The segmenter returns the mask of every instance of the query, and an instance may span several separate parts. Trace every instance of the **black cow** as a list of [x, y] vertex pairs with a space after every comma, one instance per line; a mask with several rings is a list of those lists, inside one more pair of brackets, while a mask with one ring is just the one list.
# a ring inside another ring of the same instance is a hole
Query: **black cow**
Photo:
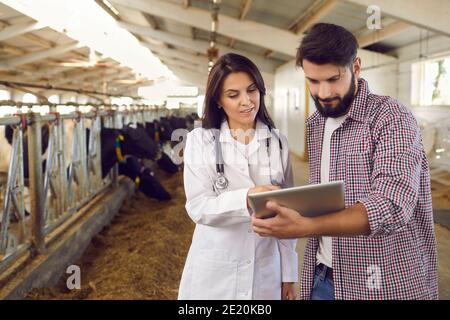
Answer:
[[138, 176], [139, 178], [139, 190], [144, 193], [148, 197], [155, 198], [159, 200], [170, 200], [171, 196], [160, 183], [153, 173], [150, 169], [143, 166], [136, 157], [131, 156], [126, 158], [125, 162], [119, 163], [119, 173], [128, 177], [135, 181]]
[[[178, 172], [178, 167], [171, 159], [167, 154], [159, 149], [159, 154], [154, 158], [150, 160], [156, 160], [157, 165], [163, 170], [168, 173], [173, 174], [177, 172]], [[158, 125], [154, 122], [150, 123], [146, 121], [145, 128], [142, 124], [138, 123], [136, 128], [139, 128], [145, 131], [150, 138], [155, 134], [154, 128]]]
[[[23, 133], [23, 162], [24, 178], [27, 179], [29, 178], [29, 170], [28, 147], [28, 138], [27, 129], [25, 129]], [[48, 148], [49, 138], [49, 128], [48, 124], [41, 125], [41, 153], [44, 154]], [[14, 128], [8, 124], [5, 128], [5, 137], [9, 144], [12, 145], [13, 139]], [[44, 158], [42, 165], [43, 165], [43, 171], [45, 170], [45, 166], [46, 162]]]
[[161, 117], [159, 123], [159, 131], [160, 141], [161, 143], [170, 142], [171, 140], [172, 133], [174, 130], [174, 129], [169, 120], [167, 117]]
[[[134, 128], [127, 126], [121, 129], [114, 129], [102, 127], [100, 132], [101, 138], [102, 177], [105, 177], [114, 165], [118, 161], [116, 153], [116, 141], [121, 134], [124, 139], [120, 143], [122, 155], [131, 155], [138, 158], [153, 159], [157, 156], [159, 148], [149, 137], [142, 128]], [[87, 139], [89, 139], [89, 129], [87, 132]]]
[[175, 116], [171, 116], [168, 120], [171, 125], [171, 126], [173, 129], [177, 129], [181, 128], [183, 129], [187, 129], [187, 123], [186, 118], [179, 117]]

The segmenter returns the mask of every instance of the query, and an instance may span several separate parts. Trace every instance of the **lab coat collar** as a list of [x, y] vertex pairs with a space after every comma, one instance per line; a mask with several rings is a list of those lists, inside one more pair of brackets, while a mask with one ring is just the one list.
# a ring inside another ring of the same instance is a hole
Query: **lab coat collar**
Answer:
[[[256, 128], [256, 134], [255, 138], [259, 141], [260, 140], [266, 139], [271, 136], [271, 134], [268, 126], [261, 121], [257, 119]], [[235, 141], [231, 134], [231, 133], [227, 120], [224, 120], [221, 125], [220, 132], [220, 142], [233, 142]]]

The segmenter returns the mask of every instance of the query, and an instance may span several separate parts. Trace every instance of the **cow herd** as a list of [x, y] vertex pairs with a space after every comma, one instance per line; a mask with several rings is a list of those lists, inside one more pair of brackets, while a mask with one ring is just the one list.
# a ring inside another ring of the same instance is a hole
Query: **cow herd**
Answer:
[[[161, 184], [156, 174], [152, 168], [158, 167], [166, 173], [171, 174], [178, 172], [179, 166], [173, 162], [171, 158], [166, 152], [170, 144], [173, 131], [177, 129], [192, 130], [194, 121], [198, 118], [195, 113], [182, 117], [174, 116], [162, 117], [151, 122], [139, 123], [125, 123], [121, 129], [107, 128], [102, 121], [100, 132], [101, 152], [101, 166], [102, 178], [106, 177], [114, 166], [118, 164], [118, 172], [136, 182], [136, 186], [145, 196], [162, 201], [171, 199], [171, 195]], [[7, 125], [0, 127], [0, 175], [7, 175], [8, 168], [12, 150], [11, 150], [14, 128]], [[46, 154], [49, 143], [49, 124], [44, 124], [41, 128], [41, 140], [43, 160], [42, 167], [44, 172], [46, 165]], [[70, 153], [70, 147], [74, 132], [74, 126], [69, 124], [74, 120], [64, 120], [64, 132], [66, 143], [64, 143], [65, 153]], [[25, 183], [27, 184], [29, 173], [29, 167], [27, 147], [27, 133], [26, 128], [23, 133], [23, 164]], [[86, 128], [86, 150], [88, 150], [90, 128]], [[66, 162], [67, 170], [67, 175], [69, 175], [68, 161]], [[66, 154], [66, 160], [71, 156]], [[6, 182], [0, 180], [0, 185]]]

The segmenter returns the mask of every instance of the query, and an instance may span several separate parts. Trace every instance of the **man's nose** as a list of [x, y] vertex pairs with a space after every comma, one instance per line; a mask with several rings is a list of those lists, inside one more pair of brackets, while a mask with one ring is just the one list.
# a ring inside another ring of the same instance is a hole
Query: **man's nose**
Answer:
[[331, 92], [330, 87], [328, 83], [324, 82], [319, 85], [319, 90], [318, 95], [319, 99], [324, 100], [331, 97]]

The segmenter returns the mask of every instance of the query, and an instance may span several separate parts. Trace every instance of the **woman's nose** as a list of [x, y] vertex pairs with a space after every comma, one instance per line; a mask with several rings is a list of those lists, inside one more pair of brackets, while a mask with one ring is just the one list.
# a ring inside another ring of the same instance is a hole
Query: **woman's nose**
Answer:
[[243, 98], [241, 100], [241, 105], [245, 105], [243, 106], [249, 105], [251, 100], [250, 99], [250, 95], [249, 97], [248, 93], [244, 93], [243, 96]]

